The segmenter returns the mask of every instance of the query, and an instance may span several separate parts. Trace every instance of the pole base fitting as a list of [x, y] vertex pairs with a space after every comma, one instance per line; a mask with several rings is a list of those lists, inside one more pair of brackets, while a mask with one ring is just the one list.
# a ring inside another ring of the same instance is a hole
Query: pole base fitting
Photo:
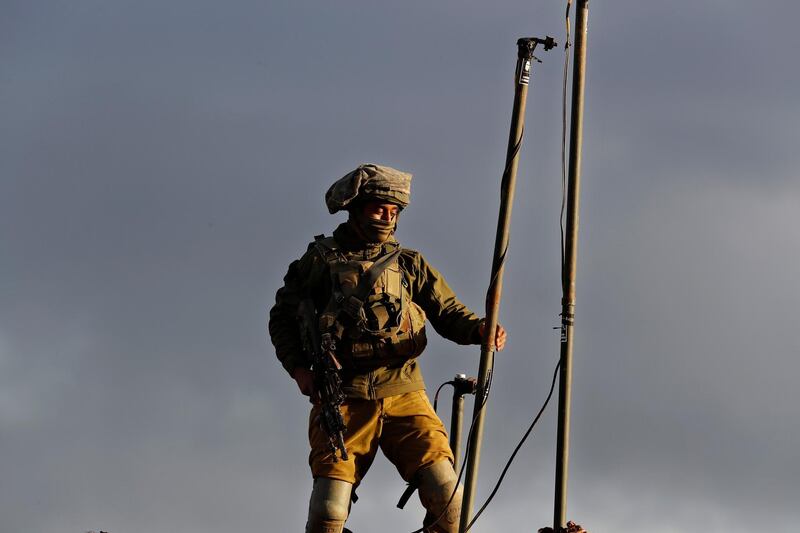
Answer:
[[473, 377], [469, 377], [464, 374], [459, 374], [454, 377], [453, 384], [455, 394], [462, 396], [469, 394], [475, 394], [477, 390], [477, 378]]
[[[586, 530], [583, 527], [571, 521], [570, 520], [567, 524], [566, 528], [560, 528], [557, 533], [590, 533]], [[546, 527], [538, 529], [538, 533], [554, 533], [554, 529], [550, 527]]]

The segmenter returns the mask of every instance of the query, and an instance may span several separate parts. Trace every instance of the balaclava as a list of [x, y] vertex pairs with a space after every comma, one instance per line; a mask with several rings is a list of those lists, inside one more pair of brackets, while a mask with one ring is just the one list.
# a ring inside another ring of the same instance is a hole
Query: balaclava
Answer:
[[359, 202], [349, 210], [349, 219], [350, 223], [356, 225], [359, 231], [363, 236], [366, 242], [370, 244], [377, 244], [385, 242], [396, 230], [397, 221], [399, 217], [399, 212], [393, 221], [389, 221], [373, 218], [364, 214], [363, 209], [363, 203]]

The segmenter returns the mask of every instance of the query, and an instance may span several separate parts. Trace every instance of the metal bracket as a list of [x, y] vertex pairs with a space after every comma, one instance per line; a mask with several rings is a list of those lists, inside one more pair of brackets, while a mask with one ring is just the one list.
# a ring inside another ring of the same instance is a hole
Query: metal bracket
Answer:
[[454, 389], [454, 394], [461, 396], [469, 394], [475, 394], [477, 391], [477, 378], [469, 377], [465, 374], [457, 374], [452, 382]]
[[516, 76], [518, 84], [528, 85], [530, 80], [531, 66], [531, 61], [542, 62], [533, 53], [537, 45], [543, 45], [545, 52], [558, 45], [552, 37], [548, 36], [544, 39], [533, 37], [525, 38], [521, 38], [517, 41], [518, 49], [518, 71]]

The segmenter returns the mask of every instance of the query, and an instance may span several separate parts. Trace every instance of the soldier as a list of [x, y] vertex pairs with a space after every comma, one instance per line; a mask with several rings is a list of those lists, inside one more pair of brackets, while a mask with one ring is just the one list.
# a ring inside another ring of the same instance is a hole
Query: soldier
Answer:
[[[441, 275], [416, 251], [401, 247], [394, 237], [400, 212], [409, 204], [411, 175], [385, 166], [363, 164], [334, 183], [324, 197], [330, 214], [347, 209], [349, 219], [334, 230], [332, 237], [317, 236], [300, 259], [291, 263], [269, 317], [269, 331], [279, 361], [312, 403], [309, 432], [311, 450], [309, 462], [314, 480], [305, 533], [342, 533], [354, 488], [362, 481], [379, 448], [398, 470], [403, 479], [418, 486], [420, 499], [427, 512], [424, 523], [427, 531], [444, 533], [457, 532], [462, 490], [457, 481], [446, 430], [429, 403], [417, 358], [426, 346], [425, 322], [426, 318], [440, 335], [461, 345], [480, 344], [486, 332], [482, 320], [460, 302]], [[339, 409], [346, 426], [343, 436], [348, 459], [338, 458], [319, 422], [320, 404], [308, 348], [301, 339], [301, 332], [310, 325], [298, 322], [298, 309], [305, 300], [313, 305], [316, 321], [312, 327], [333, 333], [336, 342], [335, 357], [341, 364], [341, 389], [346, 399]], [[360, 299], [357, 287], [376, 262], [381, 265], [379, 276], [373, 270], [368, 295]], [[499, 326], [494, 343], [498, 351], [504, 347], [507, 333]]]

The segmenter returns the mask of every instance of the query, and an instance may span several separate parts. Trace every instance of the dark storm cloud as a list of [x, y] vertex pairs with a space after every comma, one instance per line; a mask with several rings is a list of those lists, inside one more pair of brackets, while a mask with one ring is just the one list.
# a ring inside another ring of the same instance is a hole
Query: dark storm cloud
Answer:
[[[307, 406], [271, 354], [263, 322], [288, 261], [301, 254], [312, 235], [330, 231], [336, 220], [324, 213], [322, 194], [330, 182], [363, 161], [377, 161], [415, 172], [414, 201], [401, 220], [400, 238], [426, 254], [470, 306], [481, 310], [488, 273], [510, 109], [515, 38], [545, 32], [563, 41], [563, 6], [525, 3], [490, 8], [475, 2], [390, 5], [352, 1], [259, 3], [163, 2], [4, 3], [0, 20], [0, 177], [0, 478], [0, 530], [141, 531], [300, 530], [310, 486], [304, 441]], [[777, 519], [776, 531], [789, 531], [797, 519], [797, 397], [793, 383], [800, 346], [791, 334], [798, 292], [792, 276], [798, 253], [796, 122], [798, 71], [792, 67], [794, 4], [727, 2], [662, 4], [595, 3], [591, 5], [570, 512], [595, 531], [624, 531], [644, 519], [653, 531], [726, 531], [746, 531]], [[545, 396], [557, 353], [559, 162], [561, 54], [553, 50], [534, 71], [502, 317], [512, 336], [498, 362], [481, 467], [480, 500]], [[555, 422], [551, 408], [481, 523], [482, 530], [527, 529], [549, 522]], [[417, 528], [422, 509], [393, 510], [403, 485], [388, 462], [378, 461], [362, 487], [350, 524], [358, 532], [390, 520], [395, 531]], [[422, 363], [430, 387], [459, 372], [477, 373], [477, 351], [435, 339]]]

